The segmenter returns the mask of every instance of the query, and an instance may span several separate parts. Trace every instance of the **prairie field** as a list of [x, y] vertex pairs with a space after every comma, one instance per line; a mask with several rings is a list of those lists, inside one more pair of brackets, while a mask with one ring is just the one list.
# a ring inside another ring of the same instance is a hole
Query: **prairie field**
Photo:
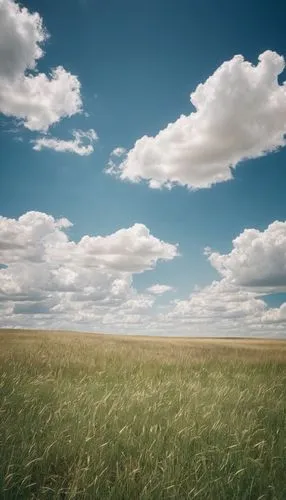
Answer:
[[60, 332], [0, 330], [0, 496], [4, 499], [142, 499], [146, 500], [175, 499], [242, 500], [286, 499], [286, 341], [271, 340], [154, 338]]

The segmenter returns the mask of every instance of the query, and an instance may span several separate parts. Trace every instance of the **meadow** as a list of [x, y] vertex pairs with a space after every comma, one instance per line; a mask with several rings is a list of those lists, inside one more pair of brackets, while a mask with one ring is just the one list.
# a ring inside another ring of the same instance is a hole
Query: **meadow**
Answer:
[[138, 499], [143, 500], [178, 499], [238, 500], [286, 499], [286, 341], [230, 339], [182, 339], [135, 337], [55, 332], [0, 330], [0, 497], [4, 499]]

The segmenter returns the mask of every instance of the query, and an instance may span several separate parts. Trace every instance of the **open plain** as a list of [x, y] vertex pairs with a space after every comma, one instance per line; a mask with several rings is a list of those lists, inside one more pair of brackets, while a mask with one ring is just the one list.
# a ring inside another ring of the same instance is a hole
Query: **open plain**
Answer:
[[254, 499], [286, 499], [286, 342], [276, 340], [156, 338], [60, 332], [1, 330], [0, 335], [0, 494], [3, 499], [27, 498], [108, 499]]

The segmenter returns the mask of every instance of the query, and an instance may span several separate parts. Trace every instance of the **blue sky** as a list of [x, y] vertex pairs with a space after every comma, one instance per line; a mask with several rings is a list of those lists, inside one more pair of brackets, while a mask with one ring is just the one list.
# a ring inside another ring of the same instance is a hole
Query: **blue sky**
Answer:
[[[20, 123], [22, 117], [2, 106], [0, 142], [1, 153], [0, 214], [12, 220], [30, 211], [42, 212], [57, 218], [65, 217], [74, 224], [66, 230], [71, 240], [79, 241], [85, 234], [106, 236], [139, 223], [145, 225], [155, 237], [164, 242], [178, 245], [179, 256], [167, 259], [159, 256], [151, 271], [145, 268], [133, 274], [133, 288], [140, 294], [144, 294], [147, 288], [156, 283], [171, 285], [175, 290], [156, 298], [159, 306], [172, 300], [185, 301], [196, 286], [207, 287], [215, 280], [230, 279], [219, 270], [217, 263], [211, 265], [204, 253], [205, 246], [222, 255], [230, 254], [233, 248], [232, 240], [248, 228], [264, 233], [273, 221], [286, 221], [285, 184], [286, 149], [281, 148], [262, 157], [243, 161], [236, 167], [232, 180], [214, 183], [211, 187], [193, 190], [184, 185], [175, 185], [170, 188], [150, 189], [143, 177], [139, 183], [125, 181], [104, 171], [112, 151], [119, 146], [131, 152], [137, 140], [144, 136], [155, 136], [183, 114], [188, 115], [196, 110], [190, 101], [190, 94], [225, 62], [240, 54], [256, 67], [259, 55], [270, 49], [281, 56], [285, 55], [285, 5], [281, 2], [177, 1], [149, 1], [142, 3], [131, 1], [74, 0], [55, 4], [47, 0], [24, 1], [29, 14], [38, 12], [51, 37], [41, 44], [45, 54], [37, 60], [37, 70], [47, 75], [51, 69], [61, 65], [80, 81], [83, 113], [72, 112], [70, 117], [61, 116], [57, 123], [50, 122], [46, 130], [30, 128]], [[32, 141], [40, 137], [54, 137], [67, 140], [71, 139], [71, 130], [96, 130], [99, 139], [94, 143], [94, 153], [85, 156], [43, 148], [39, 151], [34, 150]], [[243, 287], [243, 292], [263, 297], [273, 310], [271, 314], [279, 317], [273, 328], [281, 336], [283, 320], [279, 307], [285, 301], [284, 289], [268, 276], [267, 286], [262, 289], [240, 279], [231, 267], [232, 283]], [[12, 325], [34, 325], [40, 316], [16, 314], [13, 298], [9, 298]], [[157, 328], [169, 332], [173, 311]], [[5, 308], [2, 324], [10, 326]], [[285, 71], [278, 76], [279, 87], [285, 79]], [[189, 303], [191, 318], [197, 314]], [[262, 325], [269, 324], [269, 308], [266, 318]], [[282, 123], [279, 130], [281, 138], [285, 132]], [[149, 328], [156, 330], [153, 316]], [[107, 330], [118, 328], [115, 321]], [[278, 264], [283, 267], [286, 253]], [[4, 4], [13, 5], [12, 0], [4, 0]], [[270, 258], [275, 262], [276, 254], [271, 252]], [[31, 305], [32, 300], [27, 296], [25, 300]], [[5, 49], [0, 55], [5, 58]], [[264, 331], [269, 334], [268, 325]], [[237, 120], [245, 120], [237, 115]]]

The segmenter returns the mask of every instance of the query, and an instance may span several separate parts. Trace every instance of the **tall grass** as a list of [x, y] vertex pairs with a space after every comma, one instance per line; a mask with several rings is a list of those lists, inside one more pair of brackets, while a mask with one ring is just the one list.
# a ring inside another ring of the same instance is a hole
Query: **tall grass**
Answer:
[[286, 499], [286, 342], [203, 341], [139, 339], [79, 334], [56, 334], [4, 332], [0, 334], [0, 392], [0, 495], [5, 499], [130, 499], [261, 499]]

